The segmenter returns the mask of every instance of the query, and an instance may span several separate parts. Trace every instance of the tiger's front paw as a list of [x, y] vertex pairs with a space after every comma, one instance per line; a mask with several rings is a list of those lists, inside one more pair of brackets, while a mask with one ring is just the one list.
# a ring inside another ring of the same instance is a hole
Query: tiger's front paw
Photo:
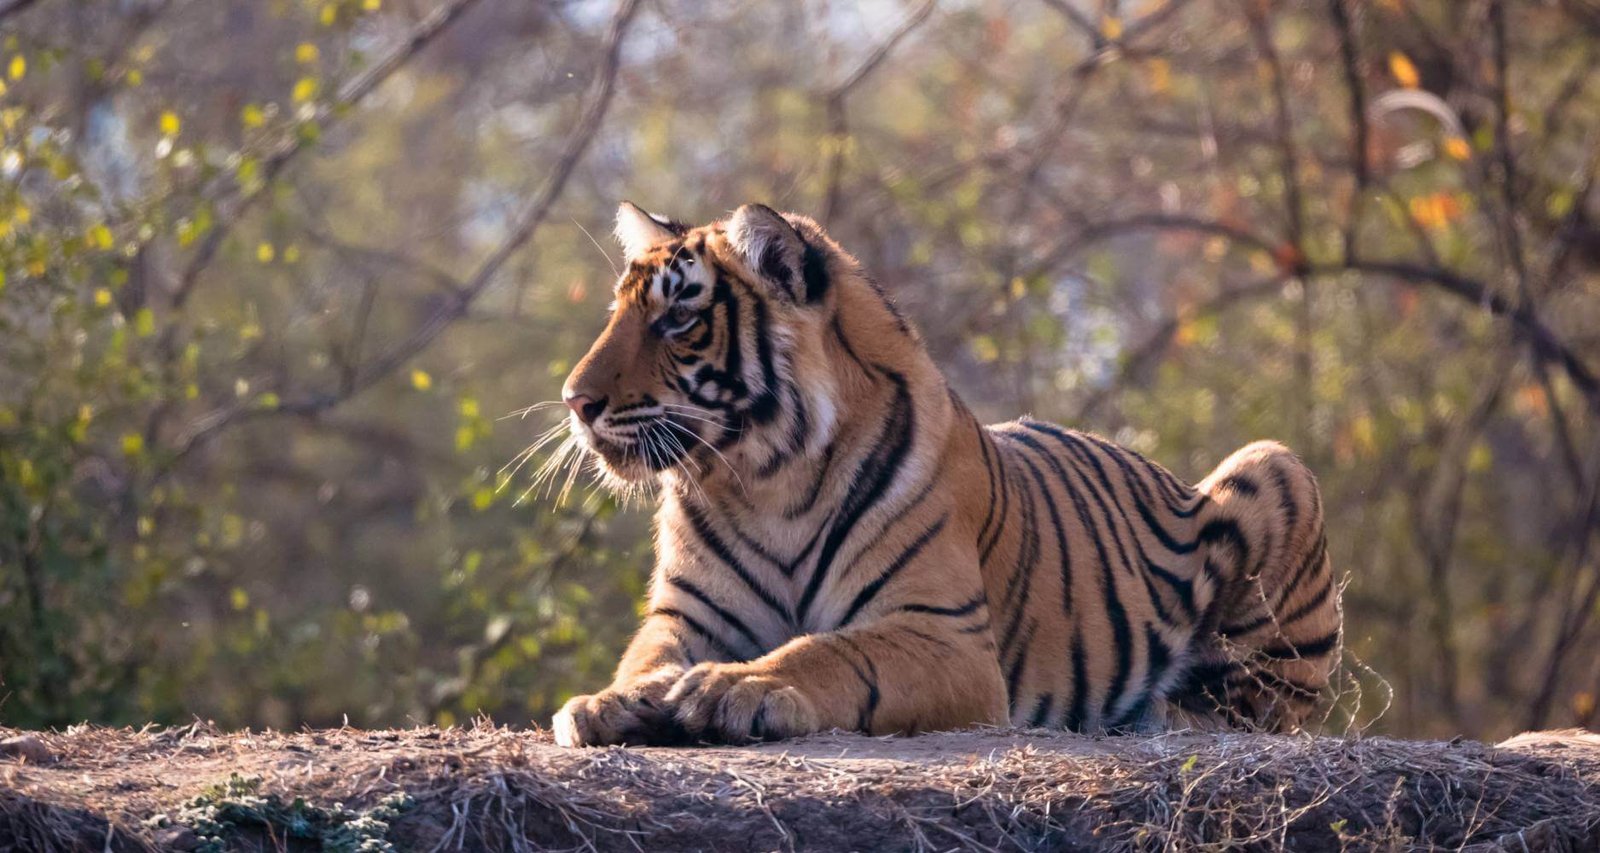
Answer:
[[695, 666], [683, 675], [664, 698], [665, 705], [672, 709], [676, 722], [692, 737], [714, 742], [741, 743], [756, 740], [775, 740], [811, 733], [820, 730], [820, 718], [812, 702], [795, 687], [756, 668], [743, 664], [706, 663]]
[[674, 668], [625, 685], [615, 685], [597, 694], [578, 696], [568, 701], [551, 721], [556, 744], [567, 747], [618, 745], [649, 745], [681, 743], [688, 737], [664, 704], [663, 696], [682, 675], [682, 670]]

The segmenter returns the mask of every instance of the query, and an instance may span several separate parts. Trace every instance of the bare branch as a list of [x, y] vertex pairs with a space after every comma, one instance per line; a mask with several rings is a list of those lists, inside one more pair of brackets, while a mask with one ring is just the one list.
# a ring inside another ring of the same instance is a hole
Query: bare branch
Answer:
[[[1510, 320], [1514, 331], [1532, 350], [1536, 357], [1556, 364], [1585, 397], [1592, 412], [1600, 415], [1600, 379], [1580, 357], [1526, 305], [1517, 304], [1480, 281], [1445, 269], [1402, 262], [1355, 260], [1345, 262], [1306, 266], [1298, 272], [1308, 278], [1357, 272], [1380, 275], [1440, 289]], [[1250, 232], [1213, 220], [1181, 215], [1148, 214], [1094, 224], [1052, 250], [1035, 264], [1035, 272], [1054, 268], [1092, 244], [1116, 236], [1145, 230], [1202, 233], [1220, 236], [1247, 247], [1271, 252], [1272, 243]]]
[[1093, 418], [1112, 395], [1123, 389], [1132, 377], [1147, 370], [1167, 349], [1184, 320], [1215, 315], [1245, 303], [1279, 293], [1286, 279], [1285, 275], [1279, 274], [1267, 278], [1225, 290], [1179, 314], [1171, 316], [1160, 323], [1141, 343], [1126, 351], [1116, 377], [1091, 393], [1081, 402], [1070, 422], [1081, 423]]
[[1293, 266], [1300, 268], [1305, 264], [1304, 239], [1304, 208], [1297, 164], [1298, 154], [1295, 142], [1286, 81], [1281, 59], [1272, 40], [1271, 31], [1262, 6], [1246, 1], [1247, 17], [1257, 52], [1269, 70], [1274, 108], [1274, 127], [1280, 161], [1279, 170], [1285, 186], [1285, 204], [1288, 230], [1287, 239], [1294, 252]]
[[928, 18], [935, 6], [935, 0], [925, 0], [842, 81], [829, 91], [826, 101], [828, 128], [827, 134], [831, 147], [827, 168], [826, 186], [822, 218], [824, 224], [833, 221], [841, 206], [841, 192], [848, 126], [846, 108], [846, 101], [850, 93], [881, 65], [895, 47]]
[[1344, 253], [1347, 258], [1354, 259], [1357, 255], [1357, 243], [1360, 223], [1371, 178], [1368, 156], [1370, 132], [1364, 89], [1359, 70], [1360, 57], [1347, 0], [1327, 0], [1339, 36], [1341, 61], [1349, 103], [1351, 130], [1351, 159], [1355, 185], [1352, 192], [1351, 207], [1344, 231]]
[[1101, 30], [1088, 16], [1065, 0], [1041, 0], [1048, 6], [1060, 14], [1075, 28], [1079, 30], [1090, 39], [1092, 45], [1097, 49], [1104, 46], [1106, 40]]
[[572, 173], [593, 140], [609, 108], [614, 93], [623, 39], [640, 5], [640, 0], [623, 0], [610, 22], [602, 50], [602, 60], [588, 103], [563, 148], [543, 189], [523, 208], [516, 220], [517, 224], [446, 303], [418, 325], [407, 338], [391, 346], [372, 363], [345, 380], [337, 391], [285, 399], [273, 407], [234, 406], [209, 413], [196, 421], [178, 443], [173, 458], [179, 458], [222, 429], [243, 419], [282, 414], [312, 415], [327, 411], [377, 384], [430, 345], [454, 321], [467, 313], [474, 301], [488, 288], [503, 265], [533, 237], [562, 193]]
[[3, 21], [15, 14], [23, 11], [36, 4], [37, 0], [9, 0], [0, 6], [0, 21]]
[[[191, 296], [201, 273], [209, 266], [222, 244], [250, 208], [263, 197], [274, 179], [307, 145], [306, 138], [297, 132], [283, 141], [261, 161], [259, 189], [240, 195], [228, 195], [219, 188], [207, 194], [219, 205], [214, 227], [209, 231], [180, 275], [178, 284], [171, 296], [173, 308], [181, 308]], [[428, 44], [479, 0], [447, 0], [413, 28], [405, 40], [387, 55], [342, 87], [335, 98], [318, 109], [315, 120], [321, 122], [345, 113], [363, 100], [412, 59]]]

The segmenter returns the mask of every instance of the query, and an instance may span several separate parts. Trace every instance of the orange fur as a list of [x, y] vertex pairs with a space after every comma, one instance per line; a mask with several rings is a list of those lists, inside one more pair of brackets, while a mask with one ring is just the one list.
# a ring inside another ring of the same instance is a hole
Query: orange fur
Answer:
[[615, 482], [658, 484], [657, 553], [647, 615], [608, 689], [572, 700], [554, 719], [557, 739], [570, 745], [776, 738], [837, 727], [885, 734], [1009, 722], [1099, 731], [1211, 722], [1278, 729], [1300, 726], [1316, 707], [1339, 651], [1340, 619], [1314, 478], [1286, 448], [1262, 441], [1238, 451], [1195, 488], [1140, 456], [1097, 437], [1029, 420], [982, 427], [952, 392], [911, 328], [851, 258], [808, 219], [747, 205], [726, 221], [690, 230], [624, 204], [617, 229], [629, 256], [608, 327], [567, 381], [574, 427]]

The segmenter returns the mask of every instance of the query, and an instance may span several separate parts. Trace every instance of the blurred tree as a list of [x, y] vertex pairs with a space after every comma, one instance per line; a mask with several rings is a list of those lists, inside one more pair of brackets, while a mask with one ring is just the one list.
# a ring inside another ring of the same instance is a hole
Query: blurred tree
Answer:
[[1290, 440], [1323, 476], [1336, 563], [1349, 572], [1350, 686], [1366, 689], [1365, 720], [1394, 696], [1378, 727], [1414, 734], [1499, 734], [1520, 726], [1593, 722], [1600, 663], [1588, 650], [1600, 635], [1600, 202], [1593, 188], [1600, 163], [1600, 15], [1584, 0], [988, 0], [761, 3], [481, 3], [474, 0], [12, 0], [0, 16], [0, 722], [19, 725], [209, 718], [252, 726], [544, 717], [571, 692], [600, 682], [633, 625], [650, 558], [646, 514], [579, 487], [564, 505], [529, 485], [548, 449], [519, 454], [559, 413], [527, 403], [550, 398], [602, 319], [615, 253], [597, 241], [618, 197], [697, 221], [753, 199], [819, 215], [918, 322], [956, 387], [997, 421], [1026, 411], [1105, 433], [1194, 476], [1246, 439]]

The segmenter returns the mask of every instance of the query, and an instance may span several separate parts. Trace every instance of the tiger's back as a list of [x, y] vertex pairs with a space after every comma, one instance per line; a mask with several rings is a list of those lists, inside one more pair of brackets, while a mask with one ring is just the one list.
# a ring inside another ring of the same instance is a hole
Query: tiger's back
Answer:
[[1029, 419], [986, 427], [965, 413], [967, 438], [952, 447], [956, 456], [976, 456], [979, 466], [962, 465], [962, 478], [982, 488], [962, 488], [964, 517], [973, 527], [1013, 724], [1090, 730], [1139, 729], [1216, 721], [1253, 728], [1288, 729], [1305, 723], [1317, 706], [1340, 646], [1339, 596], [1328, 564], [1316, 480], [1294, 455], [1277, 443], [1257, 442], [1237, 452], [1198, 486], [1191, 486], [1149, 459], [1100, 437]]

